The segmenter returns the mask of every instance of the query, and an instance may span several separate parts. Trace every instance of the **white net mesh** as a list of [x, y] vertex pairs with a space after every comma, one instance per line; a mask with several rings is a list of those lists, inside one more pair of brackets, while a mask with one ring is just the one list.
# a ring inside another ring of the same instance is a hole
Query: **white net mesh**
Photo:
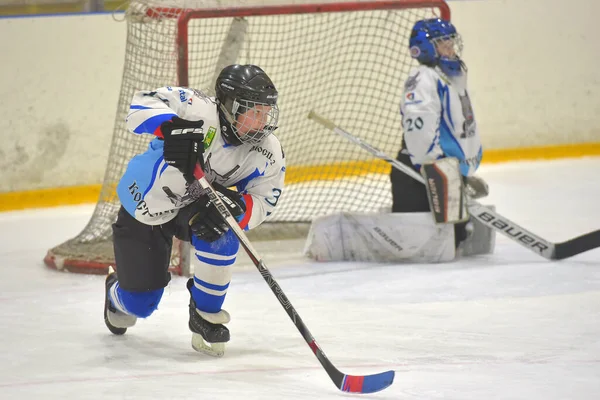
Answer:
[[[288, 237], [301, 233], [313, 217], [340, 210], [374, 212], [391, 205], [387, 164], [374, 160], [371, 155], [307, 119], [308, 111], [314, 110], [389, 154], [396, 154], [401, 142], [401, 124], [398, 108], [403, 82], [414, 63], [408, 53], [408, 40], [413, 22], [436, 15], [449, 17], [447, 5], [441, 0], [401, 0], [377, 2], [335, 3], [328, 2], [279, 5], [263, 0], [263, 7], [237, 2], [143, 1], [133, 0], [126, 13], [128, 31], [124, 70], [116, 120], [102, 192], [92, 218], [81, 234], [49, 251], [47, 263], [58, 258], [61, 264], [94, 262], [99, 264], [112, 262], [111, 227], [120, 206], [114, 189], [132, 155], [144, 151], [151, 138], [126, 132], [124, 120], [134, 91], [170, 85], [188, 86], [213, 94], [215, 78], [224, 66], [234, 63], [258, 65], [266, 71], [278, 89], [280, 114], [278, 136], [285, 151], [287, 163], [286, 185], [276, 210], [258, 233], [263, 236]], [[175, 252], [173, 266], [180, 269], [181, 257]]]

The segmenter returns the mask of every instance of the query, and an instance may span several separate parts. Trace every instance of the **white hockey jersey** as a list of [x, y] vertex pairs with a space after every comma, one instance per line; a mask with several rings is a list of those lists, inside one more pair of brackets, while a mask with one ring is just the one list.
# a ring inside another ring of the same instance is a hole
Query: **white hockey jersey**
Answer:
[[466, 71], [462, 76], [449, 78], [436, 68], [420, 65], [412, 70], [405, 84], [401, 105], [402, 120], [404, 135], [403, 151], [408, 153], [414, 166], [418, 169], [424, 162], [430, 162], [443, 157], [455, 157], [459, 160], [461, 175], [468, 176], [474, 174], [481, 161], [483, 151], [473, 110], [466, 86]]
[[[242, 228], [251, 229], [263, 222], [273, 211], [283, 190], [285, 170], [285, 157], [279, 141], [275, 135], [268, 135], [260, 145], [242, 144], [235, 147], [226, 143], [221, 135], [217, 106], [213, 99], [193, 89], [176, 87], [165, 87], [152, 91], [140, 91], [134, 95], [126, 121], [127, 127], [134, 134], [153, 134], [162, 123], [176, 116], [188, 120], [203, 120], [205, 175], [210, 182], [216, 182], [226, 187], [236, 186], [246, 205], [246, 213], [238, 219]], [[163, 157], [163, 140], [155, 139], [150, 142], [147, 152], [132, 158], [117, 188], [119, 199], [126, 210], [139, 221], [149, 225], [157, 225], [167, 222], [175, 217], [179, 209], [195, 201], [187, 192], [187, 184], [181, 172], [176, 168], [166, 164]]]

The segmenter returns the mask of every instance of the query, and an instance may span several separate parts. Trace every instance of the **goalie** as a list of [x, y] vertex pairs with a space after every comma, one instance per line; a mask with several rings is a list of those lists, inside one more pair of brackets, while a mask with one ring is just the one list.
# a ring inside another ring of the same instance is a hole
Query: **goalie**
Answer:
[[466, 208], [467, 197], [480, 198], [488, 194], [487, 183], [474, 175], [481, 161], [483, 151], [467, 87], [467, 69], [460, 57], [462, 46], [461, 38], [453, 24], [441, 19], [420, 20], [414, 25], [409, 42], [410, 55], [421, 64], [412, 70], [405, 82], [400, 106], [404, 136], [397, 160], [422, 174], [427, 184], [425, 185], [406, 174], [393, 168], [391, 174], [392, 200], [392, 214], [371, 215], [343, 213], [317, 218], [312, 224], [305, 250], [306, 254], [318, 260], [441, 262], [454, 260], [458, 255], [485, 254], [493, 251], [495, 232], [476, 221], [470, 221]]

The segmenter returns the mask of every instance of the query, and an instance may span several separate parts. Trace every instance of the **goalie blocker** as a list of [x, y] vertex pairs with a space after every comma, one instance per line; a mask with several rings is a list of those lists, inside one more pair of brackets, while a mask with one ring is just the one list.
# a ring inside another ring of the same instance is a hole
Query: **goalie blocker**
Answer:
[[452, 157], [448, 157], [429, 163], [421, 165], [421, 173], [425, 179], [430, 208], [436, 223], [440, 224], [465, 222], [470, 218], [466, 207], [466, 198], [463, 183], [462, 176], [459, 171], [459, 166], [458, 159]]

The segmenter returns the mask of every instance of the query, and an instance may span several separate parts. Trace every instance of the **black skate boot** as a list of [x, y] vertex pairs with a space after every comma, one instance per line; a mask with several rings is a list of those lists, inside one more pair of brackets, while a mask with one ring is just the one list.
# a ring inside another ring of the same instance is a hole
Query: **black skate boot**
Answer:
[[223, 356], [225, 348], [225, 343], [230, 340], [230, 332], [223, 324], [230, 322], [230, 317], [226, 310], [222, 310], [217, 313], [207, 313], [197, 309], [191, 291], [194, 284], [193, 277], [187, 281], [187, 288], [190, 293], [189, 314], [189, 328], [192, 332], [192, 346], [196, 351], [204, 353], [211, 356], [218, 357]]
[[137, 317], [123, 313], [115, 308], [111, 303], [109, 296], [109, 289], [118, 281], [117, 275], [113, 268], [109, 266], [107, 277], [105, 283], [105, 295], [104, 316], [104, 320], [107, 327], [114, 335], [122, 335], [127, 332], [127, 328], [134, 326], [136, 322]]
[[455, 240], [455, 247], [457, 250], [461, 250], [465, 242], [472, 237], [474, 228], [473, 227], [473, 223], [470, 218], [468, 221], [460, 223], [454, 224]]

